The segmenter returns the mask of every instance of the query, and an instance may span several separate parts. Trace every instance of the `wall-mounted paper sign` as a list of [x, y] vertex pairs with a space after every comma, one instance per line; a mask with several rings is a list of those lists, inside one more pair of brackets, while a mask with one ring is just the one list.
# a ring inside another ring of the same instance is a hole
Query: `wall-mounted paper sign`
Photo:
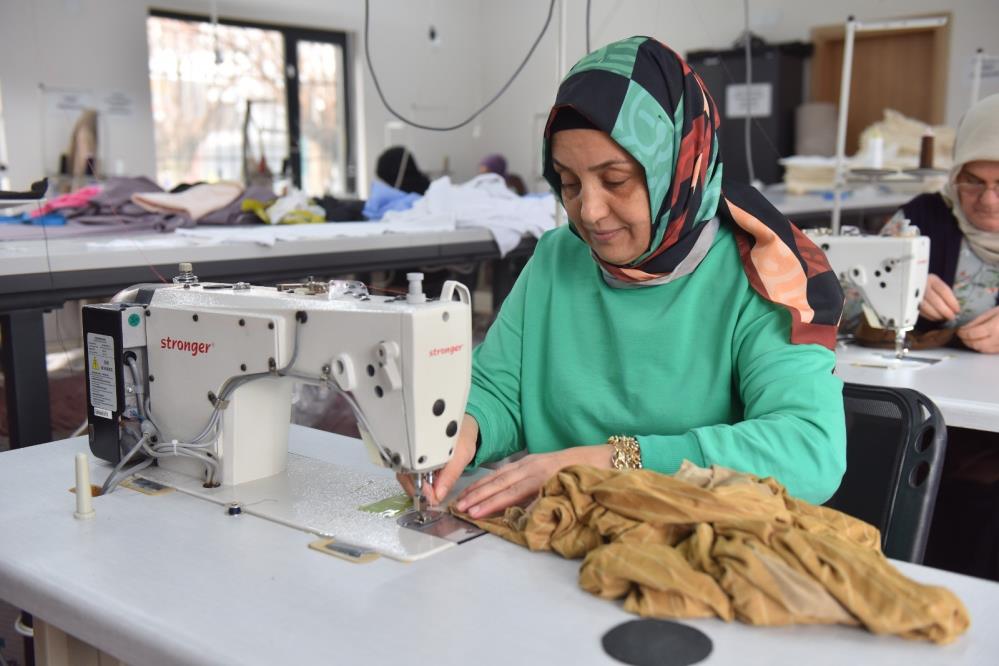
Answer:
[[74, 120], [82, 110], [95, 108], [95, 101], [93, 93], [89, 91], [61, 89], [42, 87], [48, 113], [54, 115], [63, 115]]
[[745, 84], [734, 84], [726, 86], [725, 107], [725, 118], [766, 117], [771, 116], [773, 91], [771, 83], [755, 83], [749, 86]]
[[117, 117], [131, 116], [134, 114], [135, 104], [134, 97], [130, 94], [116, 91], [104, 93], [101, 100], [101, 111], [111, 116], [119, 116]]

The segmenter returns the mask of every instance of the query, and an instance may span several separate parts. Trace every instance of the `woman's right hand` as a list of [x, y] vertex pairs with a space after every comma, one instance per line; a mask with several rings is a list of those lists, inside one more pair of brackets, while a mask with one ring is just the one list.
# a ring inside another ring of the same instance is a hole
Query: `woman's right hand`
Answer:
[[[477, 440], [479, 431], [477, 421], [470, 414], [465, 414], [460, 428], [452, 457], [444, 467], [437, 471], [432, 485], [426, 483], [423, 488], [424, 496], [430, 505], [438, 505], [442, 503], [462, 473], [475, 457]], [[397, 474], [397, 480], [408, 495], [412, 496], [414, 492], [413, 477], [408, 474]]]
[[927, 279], [924, 296], [919, 306], [919, 312], [925, 318], [932, 321], [950, 321], [956, 319], [960, 311], [960, 305], [953, 291], [939, 276], [931, 273]]

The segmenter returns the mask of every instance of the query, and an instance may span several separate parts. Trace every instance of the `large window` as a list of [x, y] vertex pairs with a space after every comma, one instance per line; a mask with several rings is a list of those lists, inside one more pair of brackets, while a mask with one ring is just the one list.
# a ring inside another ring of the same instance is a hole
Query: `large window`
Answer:
[[349, 86], [344, 33], [338, 33], [222, 20], [216, 25], [205, 18], [154, 11], [147, 21], [150, 79], [156, 147], [157, 179], [168, 188], [183, 182], [220, 179], [244, 181], [287, 178], [311, 195], [352, 193], [356, 188], [349, 132], [350, 122]]

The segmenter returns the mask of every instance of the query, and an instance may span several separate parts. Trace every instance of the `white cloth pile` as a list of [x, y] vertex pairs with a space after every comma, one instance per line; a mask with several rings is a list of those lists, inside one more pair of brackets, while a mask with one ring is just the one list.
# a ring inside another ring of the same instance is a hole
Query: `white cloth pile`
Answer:
[[934, 136], [933, 167], [940, 169], [949, 169], [951, 165], [955, 138], [955, 129], [947, 126], [932, 126], [891, 109], [884, 109], [883, 119], [870, 125], [863, 130], [860, 136], [860, 149], [855, 157], [863, 166], [870, 162], [871, 143], [873, 138], [879, 135], [883, 137], [885, 168], [904, 169], [919, 166], [922, 136], [929, 130]]
[[382, 222], [406, 223], [416, 226], [452, 223], [455, 228], [479, 227], [488, 229], [493, 235], [502, 257], [514, 249], [526, 233], [538, 237], [555, 226], [555, 200], [552, 194], [535, 197], [521, 197], [508, 189], [503, 178], [496, 174], [482, 174], [461, 185], [454, 185], [446, 176], [433, 181], [424, 196], [407, 211], [393, 211], [386, 214]]
[[[918, 166], [922, 136], [928, 129], [934, 134], [934, 167], [941, 169], [950, 169], [954, 140], [954, 129], [946, 126], [931, 126], [891, 109], [884, 109], [883, 119], [872, 124], [863, 130], [859, 138], [860, 146], [856, 154], [845, 158], [845, 169], [874, 167], [874, 137], [881, 137], [881, 167], [892, 170], [911, 169]], [[784, 183], [789, 193], [796, 194], [834, 189], [835, 183], [835, 156], [794, 155], [778, 160], [784, 168]], [[918, 181], [902, 174], [882, 179], [883, 184], [890, 184], [896, 191], [936, 191], [943, 183], [943, 179], [925, 178]]]

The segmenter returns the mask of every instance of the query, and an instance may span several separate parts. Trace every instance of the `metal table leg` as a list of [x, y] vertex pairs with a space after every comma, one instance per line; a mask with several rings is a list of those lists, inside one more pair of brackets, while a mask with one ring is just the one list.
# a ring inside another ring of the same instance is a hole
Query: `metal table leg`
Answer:
[[51, 422], [45, 341], [43, 322], [43, 309], [8, 312], [0, 315], [0, 365], [3, 370], [11, 449], [51, 441]]

